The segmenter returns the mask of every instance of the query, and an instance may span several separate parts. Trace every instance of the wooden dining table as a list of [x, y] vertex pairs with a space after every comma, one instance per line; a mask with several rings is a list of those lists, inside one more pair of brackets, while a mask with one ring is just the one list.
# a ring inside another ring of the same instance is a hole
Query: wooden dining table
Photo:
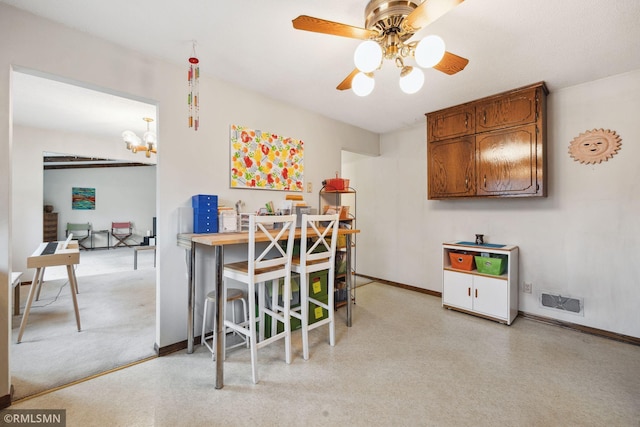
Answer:
[[[223, 378], [224, 374], [223, 363], [223, 324], [224, 302], [222, 301], [223, 287], [224, 247], [232, 245], [247, 245], [249, 240], [249, 232], [235, 232], [204, 234], [182, 233], [177, 235], [177, 244], [188, 252], [188, 313], [187, 336], [187, 353], [193, 353], [195, 327], [194, 322], [196, 275], [196, 254], [198, 247], [214, 247], [214, 253], [213, 259], [215, 274], [215, 298], [217, 302], [214, 315], [215, 323], [216, 345], [214, 350], [216, 368], [215, 389], [221, 389], [224, 384]], [[351, 250], [346, 250], [346, 289], [347, 293], [346, 316], [346, 325], [351, 328], [352, 322], [352, 314], [351, 293], [352, 287]], [[338, 228], [338, 236], [345, 236], [346, 248], [352, 248], [352, 236], [360, 232], [356, 229]], [[297, 228], [295, 232], [296, 239], [300, 238], [302, 234], [301, 228]], [[259, 239], [257, 235], [255, 240], [267, 242], [268, 238], [264, 236]], [[275, 236], [281, 230], [273, 230], [271, 235]]]

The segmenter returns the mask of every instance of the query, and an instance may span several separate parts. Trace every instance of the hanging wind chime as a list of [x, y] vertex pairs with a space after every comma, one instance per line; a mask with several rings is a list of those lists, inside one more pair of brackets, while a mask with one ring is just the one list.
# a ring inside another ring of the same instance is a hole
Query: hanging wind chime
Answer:
[[189, 58], [188, 82], [189, 88], [188, 101], [189, 119], [188, 117], [189, 127], [197, 131], [199, 127], [199, 60], [196, 55], [195, 48], [195, 41], [193, 44], [193, 50], [192, 57]]

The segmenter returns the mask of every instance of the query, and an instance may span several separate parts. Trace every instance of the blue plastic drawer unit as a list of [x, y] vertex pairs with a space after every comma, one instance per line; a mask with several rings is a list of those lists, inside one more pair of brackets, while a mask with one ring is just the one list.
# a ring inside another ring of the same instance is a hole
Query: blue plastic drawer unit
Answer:
[[194, 233], [218, 233], [218, 204], [216, 195], [192, 195], [193, 219], [193, 223]]
[[218, 202], [218, 197], [215, 195], [205, 195], [199, 194], [201, 195], [196, 195], [192, 196], [192, 207], [195, 209], [201, 209], [210, 210], [214, 208], [217, 210]]

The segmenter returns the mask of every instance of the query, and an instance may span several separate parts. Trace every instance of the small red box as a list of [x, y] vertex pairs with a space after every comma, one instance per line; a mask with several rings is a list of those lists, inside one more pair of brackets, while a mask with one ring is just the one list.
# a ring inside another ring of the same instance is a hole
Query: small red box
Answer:
[[325, 187], [325, 191], [343, 191], [348, 189], [349, 185], [349, 180], [341, 178], [331, 178], [325, 180], [324, 183]]
[[466, 254], [453, 252], [449, 252], [449, 255], [452, 268], [456, 269], [469, 271], [473, 270], [474, 266], [474, 254]]

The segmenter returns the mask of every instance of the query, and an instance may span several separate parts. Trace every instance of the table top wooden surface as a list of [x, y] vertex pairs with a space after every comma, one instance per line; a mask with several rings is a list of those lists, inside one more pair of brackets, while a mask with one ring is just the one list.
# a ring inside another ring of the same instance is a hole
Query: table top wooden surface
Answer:
[[[177, 235], [178, 241], [178, 246], [182, 247], [186, 249], [191, 249], [191, 243], [193, 242], [209, 246], [219, 246], [237, 244], [243, 244], [248, 242], [249, 236], [248, 231], [240, 232], [217, 233], [205, 234], [183, 233]], [[354, 229], [338, 228], [338, 235], [356, 234], [360, 232], [360, 230]], [[256, 240], [260, 242], [269, 240], [265, 235], [261, 236], [257, 235]], [[296, 228], [295, 235], [296, 238], [300, 238], [302, 234], [302, 230], [300, 228]], [[277, 229], [275, 230], [269, 230], [274, 237], [281, 230]]]

